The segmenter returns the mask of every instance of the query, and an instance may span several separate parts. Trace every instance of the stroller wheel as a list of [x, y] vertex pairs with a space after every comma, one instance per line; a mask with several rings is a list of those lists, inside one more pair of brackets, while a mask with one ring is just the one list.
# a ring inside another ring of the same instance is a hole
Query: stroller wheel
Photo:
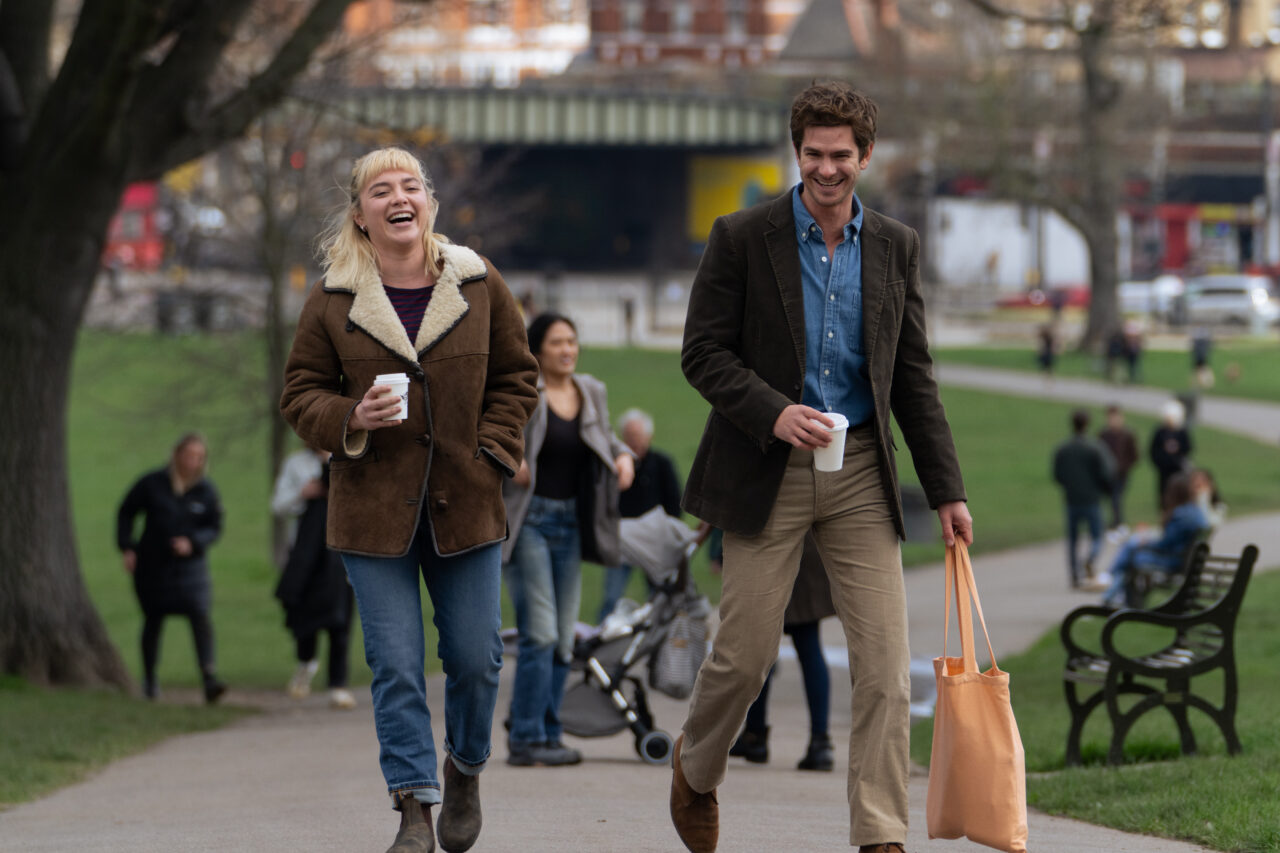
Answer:
[[636, 740], [635, 748], [642, 760], [649, 764], [656, 765], [664, 765], [669, 762], [673, 747], [673, 740], [669, 734], [660, 730], [655, 730], [647, 733]]

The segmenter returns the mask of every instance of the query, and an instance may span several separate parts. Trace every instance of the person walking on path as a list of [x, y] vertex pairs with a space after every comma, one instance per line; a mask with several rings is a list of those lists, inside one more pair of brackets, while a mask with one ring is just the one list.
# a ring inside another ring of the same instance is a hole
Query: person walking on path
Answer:
[[[421, 163], [404, 149], [384, 147], [356, 160], [344, 204], [322, 239], [324, 279], [307, 295], [285, 371], [281, 412], [305, 443], [331, 452], [327, 543], [340, 552], [359, 606], [367, 660], [373, 672], [372, 694], [382, 773], [401, 823], [390, 852], [419, 853], [436, 849], [430, 808], [440, 802], [438, 837], [445, 851], [466, 851], [476, 842], [482, 823], [478, 778], [488, 759], [501, 662], [501, 543], [507, 531], [500, 484], [518, 471], [523, 456], [523, 426], [537, 402], [536, 363], [529, 351], [517, 303], [493, 265], [479, 255], [432, 232], [438, 205]], [[425, 648], [419, 587], [426, 581], [445, 678], [445, 763], [439, 777], [424, 677]], [[398, 372], [407, 376], [403, 397], [378, 377]]]
[[1168, 400], [1161, 409], [1161, 422], [1153, 433], [1149, 447], [1149, 456], [1157, 472], [1157, 509], [1163, 512], [1166, 508], [1165, 497], [1170, 479], [1188, 469], [1193, 446], [1189, 431], [1185, 428], [1185, 407], [1176, 400]]
[[[128, 491], [117, 511], [117, 543], [125, 570], [132, 576], [136, 595], [144, 616], [141, 644], [144, 673], [143, 690], [148, 700], [158, 697], [157, 669], [163, 623], [167, 615], [184, 615], [191, 626], [206, 702], [213, 704], [223, 695], [227, 686], [217, 677], [213, 627], [210, 614], [212, 596], [207, 551], [222, 533], [223, 511], [216, 487], [206, 476], [207, 444], [199, 433], [189, 433], [181, 437], [173, 448], [168, 466], [143, 475]], [[138, 515], [145, 519], [141, 536], [134, 535]]]
[[[831, 771], [834, 766], [834, 747], [829, 734], [830, 677], [820, 638], [820, 620], [836, 614], [829, 582], [817, 545], [811, 534], [806, 536], [800, 567], [784, 616], [783, 632], [791, 637], [801, 671], [810, 724], [810, 737], [806, 752], [797, 765], [797, 769], [809, 771]], [[769, 757], [767, 712], [770, 692], [777, 664], [771, 669], [758, 696], [748, 709], [744, 728], [730, 750], [730, 757], [741, 757], [752, 763], [767, 763]]]
[[524, 431], [526, 456], [514, 478], [502, 487], [511, 536], [503, 546], [504, 577], [516, 614], [519, 647], [509, 715], [508, 763], [517, 766], [554, 766], [580, 763], [581, 753], [563, 744], [559, 711], [570, 667], [581, 598], [581, 559], [609, 566], [620, 562], [619, 521], [619, 491], [629, 489], [635, 474], [632, 454], [611, 430], [605, 385], [590, 375], [576, 373], [579, 349], [575, 325], [561, 314], [543, 313], [528, 328], [528, 343], [538, 362], [540, 399]]
[[329, 650], [328, 671], [329, 705], [336, 710], [348, 710], [356, 706], [356, 700], [347, 688], [349, 639], [353, 607], [352, 592], [340, 556], [326, 546], [326, 524], [328, 508], [329, 451], [307, 446], [286, 458], [273, 490], [272, 509], [278, 515], [294, 522], [291, 548], [274, 594], [285, 609], [287, 627], [294, 636], [297, 668], [287, 685], [286, 692], [293, 699], [302, 699], [310, 694], [311, 682], [319, 667], [318, 642], [321, 630], [328, 634]]
[[[1103, 520], [1101, 500], [1112, 491], [1115, 463], [1104, 444], [1086, 435], [1091, 416], [1087, 410], [1081, 408], [1073, 411], [1071, 417], [1072, 437], [1058, 446], [1053, 455], [1052, 473], [1055, 481], [1062, 489], [1064, 495], [1069, 582], [1072, 588], [1079, 588], [1084, 580], [1092, 581], [1095, 573], [1095, 564], [1103, 542]], [[1081, 523], [1087, 524], [1090, 536], [1090, 548], [1081, 573], [1078, 549], [1078, 534]]]
[[[621, 493], [619, 500], [620, 518], [639, 518], [654, 507], [662, 506], [666, 514], [679, 519], [682, 514], [680, 507], [681, 485], [672, 459], [667, 454], [652, 447], [654, 424], [652, 417], [640, 409], [632, 408], [624, 412], [618, 419], [618, 434], [635, 457], [635, 477], [631, 487]], [[623, 564], [605, 568], [604, 591], [596, 622], [603, 622], [624, 594], [632, 572], [632, 566]]]
[[1106, 408], [1106, 424], [1097, 437], [1111, 454], [1114, 465], [1110, 491], [1111, 517], [1111, 528], [1122, 536], [1127, 531], [1123, 506], [1129, 475], [1138, 458], [1137, 440], [1133, 431], [1127, 427], [1123, 411], [1118, 405], [1112, 404]]
[[[853, 685], [849, 770], [850, 840], [862, 853], [902, 851], [907, 835], [909, 668], [900, 544], [905, 532], [891, 441], [890, 410], [898, 420], [929, 503], [937, 509], [945, 542], [972, 541], [972, 525], [955, 448], [934, 379], [925, 330], [917, 233], [863, 206], [853, 190], [869, 162], [875, 141], [877, 105], [841, 82], [812, 85], [793, 100], [789, 127], [802, 182], [780, 198], [716, 219], [691, 290], [681, 364], [689, 383], [713, 406], [685, 490], [683, 509], [725, 531], [721, 621], [711, 653], [700, 669], [684, 727], [674, 746], [670, 812], [679, 838], [694, 853], [715, 851], [719, 830], [717, 794], [731, 747], [777, 653], [785, 612], [800, 565], [804, 536], [812, 530], [830, 578], [832, 595], [846, 634]], [[849, 425], [840, 471], [815, 472], [813, 451], [831, 444], [832, 412], [845, 416]]]

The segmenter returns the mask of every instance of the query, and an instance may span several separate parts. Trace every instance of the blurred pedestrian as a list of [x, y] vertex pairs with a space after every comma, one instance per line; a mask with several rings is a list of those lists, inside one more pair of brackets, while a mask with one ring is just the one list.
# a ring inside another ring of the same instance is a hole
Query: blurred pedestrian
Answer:
[[[676, 518], [681, 518], [680, 499], [681, 485], [672, 460], [668, 455], [652, 447], [654, 425], [652, 417], [642, 410], [633, 408], [623, 412], [618, 421], [618, 435], [635, 456], [635, 476], [631, 487], [621, 493], [619, 501], [620, 518], [638, 518], [657, 506], [662, 506], [666, 514]], [[617, 602], [625, 593], [632, 571], [630, 565], [623, 564], [605, 568], [604, 591], [596, 622], [602, 622], [613, 610]]]
[[1098, 434], [1099, 441], [1110, 451], [1114, 465], [1110, 496], [1111, 510], [1111, 529], [1122, 535], [1127, 532], [1123, 504], [1130, 472], [1139, 458], [1136, 434], [1126, 425], [1124, 413], [1118, 405], [1112, 404], [1107, 407], [1105, 427]]
[[543, 312], [528, 327], [528, 343], [539, 364], [539, 401], [524, 431], [526, 456], [515, 476], [503, 489], [510, 535], [503, 547], [505, 581], [516, 613], [519, 646], [509, 715], [508, 763], [517, 766], [548, 766], [578, 764], [582, 754], [563, 743], [559, 711], [570, 667], [581, 598], [581, 559], [608, 566], [620, 563], [619, 492], [631, 487], [635, 472], [633, 455], [610, 428], [605, 384], [586, 374], [575, 373], [580, 349], [575, 325], [566, 316]]
[[[167, 615], [183, 615], [191, 625], [205, 700], [214, 704], [227, 689], [217, 675], [211, 608], [211, 583], [206, 553], [222, 532], [223, 512], [216, 486], [206, 477], [207, 443], [201, 435], [190, 432], [179, 439], [166, 466], [142, 476], [127, 492], [117, 512], [117, 545], [122, 553], [124, 569], [131, 575], [144, 618], [141, 643], [144, 674], [143, 693], [150, 700], [158, 697], [157, 669], [163, 621]], [[141, 536], [134, 535], [138, 515], [144, 516]]]
[[1193, 332], [1191, 338], [1191, 347], [1192, 375], [1193, 385], [1203, 391], [1212, 388], [1215, 383], [1214, 372], [1210, 364], [1210, 357], [1212, 349], [1212, 340], [1211, 331], [1204, 327], [1197, 327]]
[[328, 670], [329, 706], [340, 711], [353, 708], [358, 704], [347, 687], [349, 638], [353, 606], [351, 589], [340, 556], [326, 546], [326, 530], [330, 452], [307, 446], [286, 458], [276, 482], [271, 506], [276, 514], [294, 522], [289, 555], [275, 591], [285, 610], [287, 627], [294, 636], [297, 668], [285, 688], [289, 697], [300, 700], [311, 694], [311, 682], [319, 667], [318, 643], [320, 631], [328, 634]]
[[[500, 485], [517, 471], [523, 454], [522, 429], [537, 400], [535, 361], [529, 352], [516, 300], [495, 268], [481, 256], [432, 232], [439, 206], [420, 160], [401, 148], [379, 148], [358, 159], [352, 169], [346, 200], [321, 240], [325, 278], [307, 296], [287, 364], [281, 410], [304, 443], [331, 451], [327, 542], [341, 554], [359, 607], [367, 660], [373, 672], [372, 695], [382, 774], [401, 822], [391, 852], [406, 853], [434, 848], [431, 807], [440, 803], [438, 838], [445, 852], [468, 850], [482, 829], [478, 778], [489, 757], [501, 662], [501, 545], [507, 530]], [[425, 641], [420, 593], [424, 580], [431, 602], [444, 674], [444, 743], [448, 756], [439, 775], [425, 680]]]
[[1052, 378], [1057, 357], [1057, 338], [1054, 325], [1049, 323], [1040, 325], [1038, 332], [1037, 362], [1041, 370], [1047, 377]]
[[[1103, 542], [1103, 522], [1101, 500], [1111, 492], [1114, 462], [1106, 446], [1086, 435], [1091, 415], [1084, 409], [1076, 409], [1071, 416], [1072, 437], [1058, 446], [1054, 453], [1052, 469], [1054, 479], [1062, 489], [1065, 503], [1069, 581], [1072, 588], [1079, 588], [1085, 580], [1092, 581], [1095, 573], [1095, 563]], [[1090, 547], [1081, 573], [1078, 550], [1078, 530], [1082, 523], [1087, 524], [1090, 536]]]
[[1105, 358], [1105, 377], [1108, 382], [1119, 382], [1119, 365], [1126, 357], [1126, 340], [1123, 327], [1117, 326], [1107, 338]]
[[[829, 734], [830, 676], [820, 637], [820, 620], [835, 614], [828, 577], [815, 541], [811, 534], [806, 536], [800, 568], [784, 617], [783, 631], [791, 637], [801, 671], [810, 723], [810, 736], [806, 752], [797, 765], [797, 770], [830, 771], [834, 768], [834, 747]], [[752, 763], [766, 763], [769, 759], [767, 710], [771, 684], [778, 666], [774, 663], [759, 694], [748, 710], [744, 727], [728, 754], [733, 757], [741, 757]]]
[[1153, 433], [1149, 447], [1149, 456], [1157, 472], [1157, 507], [1163, 510], [1166, 492], [1170, 478], [1188, 469], [1193, 448], [1191, 437], [1185, 426], [1185, 408], [1178, 400], [1168, 400], [1161, 409], [1161, 421]]
[[1141, 380], [1141, 362], [1144, 345], [1142, 324], [1135, 319], [1127, 319], [1123, 325], [1124, 349], [1124, 357], [1127, 365], [1128, 379], [1129, 384], [1138, 384]]

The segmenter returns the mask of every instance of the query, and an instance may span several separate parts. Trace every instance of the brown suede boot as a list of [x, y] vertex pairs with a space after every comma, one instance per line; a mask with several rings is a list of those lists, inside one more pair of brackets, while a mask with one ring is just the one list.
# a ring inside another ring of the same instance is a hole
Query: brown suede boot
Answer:
[[670, 810], [673, 823], [682, 842], [693, 853], [715, 853], [718, 841], [718, 802], [716, 790], [701, 794], [690, 787], [681, 769], [680, 754], [683, 738], [682, 734], [676, 739], [673, 749], [673, 777], [670, 796]]
[[470, 849], [477, 840], [482, 824], [482, 818], [479, 791], [479, 775], [466, 775], [459, 770], [451, 756], [446, 755], [443, 774], [444, 784], [443, 801], [438, 823], [438, 836], [441, 847], [448, 853], [462, 853]]
[[385, 853], [434, 853], [436, 847], [429, 805], [419, 803], [412, 795], [397, 798], [396, 808], [401, 814], [400, 827], [393, 844]]

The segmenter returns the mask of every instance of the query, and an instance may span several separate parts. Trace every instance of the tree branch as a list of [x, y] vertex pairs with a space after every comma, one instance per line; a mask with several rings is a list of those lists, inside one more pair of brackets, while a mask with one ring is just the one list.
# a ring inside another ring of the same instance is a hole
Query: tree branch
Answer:
[[42, 100], [30, 110], [30, 131], [23, 149], [23, 169], [31, 175], [64, 157], [98, 163], [115, 146], [121, 145], [120, 119], [136, 88], [142, 53], [155, 39], [161, 17], [162, 0], [84, 0], [71, 42], [57, 74]]
[[351, 0], [316, 0], [308, 15], [295, 29], [266, 68], [244, 87], [197, 121], [186, 122], [184, 131], [174, 132], [171, 124], [169, 132], [159, 131], [134, 149], [140, 153], [133, 161], [130, 175], [135, 178], [156, 176], [169, 168], [187, 161], [242, 134], [252, 120], [284, 95], [296, 77], [305, 69], [315, 50], [335, 29]]
[[1071, 28], [1072, 24], [1071, 20], [1064, 16], [1054, 16], [1032, 15], [1005, 8], [989, 0], [967, 0], [970, 4], [989, 16], [1004, 20], [1015, 19], [1031, 24], [1055, 27], [1064, 27]]

